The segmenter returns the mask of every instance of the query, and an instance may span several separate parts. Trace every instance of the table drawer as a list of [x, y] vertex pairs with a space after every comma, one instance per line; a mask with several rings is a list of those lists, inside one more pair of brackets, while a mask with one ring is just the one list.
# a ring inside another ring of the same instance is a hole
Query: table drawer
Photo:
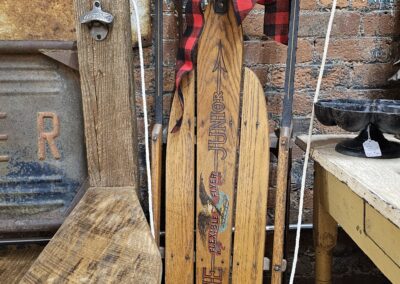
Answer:
[[400, 228], [398, 227], [387, 219], [376, 210], [372, 207], [369, 204], [365, 203], [364, 231], [367, 237], [368, 237], [395, 263], [400, 267]]

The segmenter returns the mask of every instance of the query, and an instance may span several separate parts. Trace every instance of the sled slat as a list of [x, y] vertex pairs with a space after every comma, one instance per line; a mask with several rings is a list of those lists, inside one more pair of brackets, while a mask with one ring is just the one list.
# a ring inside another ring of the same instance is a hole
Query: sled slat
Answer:
[[240, 90], [243, 50], [241, 26], [237, 25], [232, 2], [230, 2], [228, 12], [224, 14], [215, 14], [213, 4], [208, 5], [205, 12], [205, 27], [199, 42], [197, 72], [197, 187], [196, 268], [196, 283], [229, 283], [231, 254], [232, 220], [236, 171], [236, 162], [238, 142], [238, 129], [240, 98]]
[[195, 195], [194, 191], [195, 185], [194, 181], [195, 141], [195, 133], [194, 104], [195, 98], [194, 89], [195, 85], [194, 72], [183, 78], [181, 85], [185, 104], [182, 124], [180, 130], [174, 133], [170, 133], [180, 116], [182, 110], [177, 96], [174, 97], [171, 110], [169, 128], [166, 161], [166, 235], [165, 272], [167, 284], [184, 283], [193, 283], [194, 277], [194, 225]]
[[237, 191], [236, 213], [235, 220], [235, 235], [232, 270], [232, 283], [262, 283], [266, 217], [267, 213], [267, 202], [269, 167], [269, 132], [266, 103], [263, 89], [256, 75], [249, 69], [245, 67], [244, 78], [242, 112], [240, 147], [239, 154], [239, 167]]

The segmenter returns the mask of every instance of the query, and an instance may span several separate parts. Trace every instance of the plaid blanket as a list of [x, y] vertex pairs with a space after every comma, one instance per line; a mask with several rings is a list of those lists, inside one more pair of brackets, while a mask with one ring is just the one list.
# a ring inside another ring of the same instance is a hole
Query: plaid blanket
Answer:
[[[178, 94], [182, 110], [184, 107], [184, 101], [182, 92], [180, 88], [180, 83], [184, 74], [190, 72], [193, 68], [193, 54], [204, 25], [204, 20], [201, 5], [202, 0], [188, 0], [186, 7], [186, 29], [181, 39], [178, 51], [176, 67], [175, 88]], [[264, 33], [276, 41], [285, 44], [288, 42], [288, 35], [290, 11], [290, 0], [233, 0], [235, 14], [238, 24], [241, 24], [244, 19], [254, 6], [256, 2], [265, 6]], [[182, 122], [182, 116], [177, 122], [172, 132], [178, 131]]]

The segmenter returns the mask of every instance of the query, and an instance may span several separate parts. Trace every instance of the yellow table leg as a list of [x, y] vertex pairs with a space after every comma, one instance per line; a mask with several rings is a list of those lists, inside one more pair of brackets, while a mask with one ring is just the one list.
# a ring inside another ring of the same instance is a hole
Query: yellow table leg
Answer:
[[327, 186], [326, 172], [319, 164], [315, 163], [314, 198], [313, 196], [314, 204], [313, 208], [314, 212], [314, 243], [316, 256], [315, 273], [315, 283], [321, 284], [332, 283], [331, 275], [332, 261], [332, 252], [337, 240], [337, 223], [327, 212], [327, 211], [323, 206], [324, 202], [322, 202], [324, 197], [321, 193], [324, 192], [323, 188]]

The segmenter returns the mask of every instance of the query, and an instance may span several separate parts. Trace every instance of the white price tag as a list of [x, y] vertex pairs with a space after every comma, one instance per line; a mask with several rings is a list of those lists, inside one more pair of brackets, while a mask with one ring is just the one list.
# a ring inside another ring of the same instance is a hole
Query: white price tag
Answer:
[[373, 140], [368, 139], [368, 140], [363, 143], [363, 146], [365, 154], [368, 157], [381, 157], [382, 155], [381, 149], [380, 148], [379, 143]]

